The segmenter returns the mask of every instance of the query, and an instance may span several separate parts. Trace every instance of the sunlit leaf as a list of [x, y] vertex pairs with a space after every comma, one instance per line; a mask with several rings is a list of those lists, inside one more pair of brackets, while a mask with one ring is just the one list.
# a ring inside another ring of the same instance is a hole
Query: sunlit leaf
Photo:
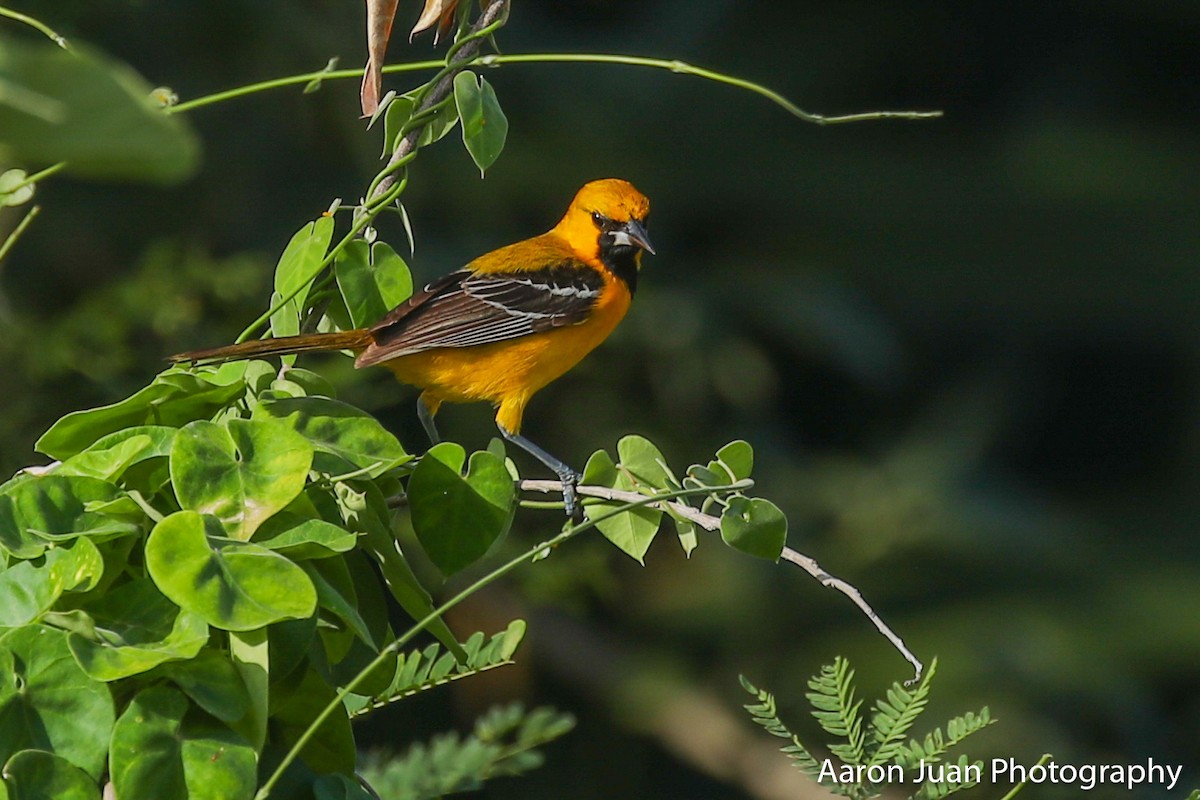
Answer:
[[194, 422], [181, 429], [175, 439], [170, 456], [170, 470], [176, 495], [182, 507], [218, 517], [232, 538], [247, 541], [263, 521], [289, 504], [303, 490], [314, 452], [308, 441], [282, 422], [269, 419], [230, 419], [223, 425], [205, 421]]
[[136, 426], [181, 426], [194, 420], [207, 419], [217, 410], [245, 393], [245, 385], [238, 374], [226, 383], [219, 382], [216, 371], [192, 373], [175, 368], [157, 376], [151, 384], [128, 398], [110, 405], [68, 414], [57, 421], [34, 445], [39, 451], [57, 459], [64, 460], [88, 448], [103, 437]]
[[22, 169], [10, 169], [0, 174], [0, 208], [11, 206], [19, 206], [29, 201], [33, 196], [35, 189], [35, 183], [26, 183], [27, 173]]
[[72, 633], [68, 641], [71, 651], [85, 671], [94, 679], [107, 682], [145, 672], [167, 661], [178, 659], [189, 659], [196, 655], [208, 639], [208, 627], [199, 616], [182, 610], [173, 604], [148, 579], [140, 578], [117, 587], [85, 606], [98, 635], [95, 639]]
[[203, 517], [194, 511], [181, 511], [167, 517], [157, 524], [147, 540], [145, 551], [147, 569], [159, 590], [180, 607], [196, 614], [214, 627], [234, 631], [252, 630], [285, 619], [311, 616], [316, 606], [316, 592], [310, 580], [298, 566], [285, 557], [258, 545], [211, 538], [207, 534]]
[[[397, 438], [383, 427], [374, 417], [349, 404], [323, 397], [281, 398], [263, 403], [254, 411], [255, 418], [284, 424], [308, 441], [317, 452], [313, 460], [313, 469], [335, 473], [344, 472], [347, 464], [353, 469], [362, 469], [375, 476], [412, 459]], [[326, 453], [338, 459], [322, 458]]]

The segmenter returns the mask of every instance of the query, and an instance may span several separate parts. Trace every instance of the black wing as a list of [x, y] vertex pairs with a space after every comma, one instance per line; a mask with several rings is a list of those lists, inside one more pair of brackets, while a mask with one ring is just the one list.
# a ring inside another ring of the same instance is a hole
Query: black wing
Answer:
[[475, 273], [469, 270], [460, 270], [437, 279], [392, 311], [371, 329], [374, 342], [358, 357], [357, 366], [366, 366], [400, 356], [434, 348], [475, 346], [511, 339], [554, 328], [581, 323], [589, 316], [606, 284], [598, 271], [579, 262], [566, 261], [547, 268], [507, 273]]

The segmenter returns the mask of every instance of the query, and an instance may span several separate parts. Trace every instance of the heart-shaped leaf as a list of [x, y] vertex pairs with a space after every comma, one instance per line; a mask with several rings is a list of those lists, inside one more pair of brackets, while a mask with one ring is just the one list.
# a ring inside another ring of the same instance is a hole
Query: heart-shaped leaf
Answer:
[[11, 630], [0, 639], [0, 762], [5, 762], [19, 750], [38, 749], [55, 753], [95, 778], [99, 777], [103, 768], [114, 719], [113, 699], [107, 686], [89, 678], [77, 664], [68, 647], [66, 633], [43, 626], [27, 626]]
[[181, 608], [196, 614], [214, 627], [234, 631], [252, 630], [281, 620], [311, 616], [315, 609], [316, 593], [312, 583], [302, 569], [285, 557], [258, 545], [208, 537], [204, 517], [193, 511], [181, 511], [166, 517], [155, 526], [147, 541], [145, 551], [147, 568], [160, 591]]
[[499, 104], [495, 91], [488, 81], [468, 70], [463, 70], [454, 79], [454, 94], [458, 115], [461, 119], [464, 145], [482, 174], [497, 160], [504, 146], [508, 129], [508, 122]]
[[113, 732], [110, 760], [110, 773], [116, 797], [143, 798], [188, 798], [192, 800], [223, 800], [227, 798], [250, 798], [256, 786], [257, 756], [247, 742], [227, 728], [211, 723], [183, 721], [189, 706], [187, 698], [177, 690], [164, 686], [153, 686], [138, 693], [117, 722]]
[[231, 537], [243, 541], [248, 540], [263, 521], [285, 507], [303, 490], [313, 457], [313, 450], [308, 441], [282, 422], [269, 419], [246, 420], [230, 419], [223, 425], [205, 421], [191, 423], [179, 431], [171, 450], [170, 469], [176, 495], [182, 508], [213, 515], [220, 519]]
[[[598, 501], [585, 505], [585, 512], [589, 519], [597, 520], [596, 526], [605, 538], [639, 563], [644, 563], [644, 557], [658, 531], [662, 515], [662, 510], [646, 506], [639, 506], [613, 516], [604, 517], [627, 503], [621, 501]], [[629, 474], [616, 466], [606, 451], [598, 450], [589, 459], [584, 471], [583, 483], [636, 492], [638, 488]]]
[[[412, 459], [395, 436], [388, 431], [372, 416], [348, 404], [325, 397], [292, 397], [263, 402], [255, 411], [255, 419], [278, 419], [303, 437], [318, 451], [312, 463], [316, 470], [328, 472], [343, 472], [347, 463], [351, 468], [364, 469], [373, 477]], [[321, 455], [327, 453], [339, 458], [335, 460]]]
[[446, 442], [429, 449], [415, 469], [408, 486], [413, 527], [424, 549], [436, 566], [446, 575], [455, 573], [481, 558], [508, 529], [515, 513], [515, 485], [502, 459], [487, 451], [475, 452], [470, 458], [466, 476], [462, 474], [466, 451], [456, 443]]
[[101, 796], [97, 782], [85, 772], [60, 756], [43, 750], [24, 750], [15, 754], [4, 766], [3, 772], [6, 782], [0, 786], [1, 798], [16, 800], [100, 800]]
[[619, 441], [617, 447], [621, 468], [629, 472], [637, 483], [657, 489], [668, 489], [672, 478], [665, 467], [665, 458], [656, 446], [645, 438], [637, 435], [627, 435]]
[[68, 643], [77, 661], [92, 678], [107, 682], [145, 672], [165, 662], [176, 659], [190, 659], [198, 653], [208, 639], [208, 627], [198, 615], [184, 611], [169, 601], [149, 579], [139, 578], [112, 589], [85, 607], [99, 636], [93, 638], [71, 633]]
[[19, 561], [0, 573], [0, 627], [18, 627], [35, 621], [51, 608], [63, 593], [83, 585], [82, 592], [95, 586], [103, 572], [103, 559], [95, 544], [87, 538], [79, 538], [66, 547], [59, 547], [47, 551], [40, 565], [30, 560]]
[[65, 542], [85, 535], [95, 542], [136, 533], [140, 530], [136, 524], [91, 510], [92, 504], [101, 504], [116, 500], [121, 494], [115, 486], [95, 478], [80, 476], [60, 476], [51, 474], [7, 485], [0, 497], [0, 551], [20, 559], [36, 558], [54, 541]]
[[736, 549], [754, 556], [777, 561], [786, 543], [787, 527], [786, 517], [779, 508], [769, 501], [761, 498], [747, 498], [738, 496], [731, 499], [721, 518], [721, 534], [724, 541]]

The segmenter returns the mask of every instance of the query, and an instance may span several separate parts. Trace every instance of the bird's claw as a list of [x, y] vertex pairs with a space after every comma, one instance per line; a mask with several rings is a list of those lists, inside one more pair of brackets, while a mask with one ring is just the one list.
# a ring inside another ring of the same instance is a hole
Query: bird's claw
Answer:
[[564, 509], [567, 516], [576, 523], [581, 523], [584, 519], [582, 506], [579, 500], [577, 489], [582, 476], [573, 470], [569, 470], [559, 474], [562, 487]]

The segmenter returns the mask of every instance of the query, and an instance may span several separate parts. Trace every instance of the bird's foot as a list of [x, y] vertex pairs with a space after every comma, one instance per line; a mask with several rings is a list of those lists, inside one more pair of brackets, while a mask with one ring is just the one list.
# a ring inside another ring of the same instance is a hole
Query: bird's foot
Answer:
[[565, 514], [575, 523], [581, 523], [584, 519], [583, 511], [577, 489], [582, 476], [569, 467], [557, 473], [562, 485], [562, 490]]

